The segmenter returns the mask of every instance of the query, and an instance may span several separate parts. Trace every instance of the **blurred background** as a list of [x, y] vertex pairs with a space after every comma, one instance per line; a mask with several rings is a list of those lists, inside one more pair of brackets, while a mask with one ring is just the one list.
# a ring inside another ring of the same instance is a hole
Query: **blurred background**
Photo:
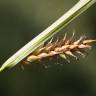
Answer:
[[[87, 57], [85, 58], [80, 57], [80, 60], [76, 61], [74, 58], [70, 58], [71, 63], [69, 64], [64, 60], [63, 59], [57, 60], [48, 60], [35, 63], [33, 63], [30, 65], [24, 65], [24, 71], [21, 67], [22, 64], [19, 64], [13, 68], [0, 73], [0, 95], [3, 96], [96, 96], [96, 48], [96, 44], [94, 43], [92, 51], [87, 52], [89, 53]], [[0, 66], [12, 55], [19, 49], [36, 36], [56, 20], [67, 11], [76, 3], [80, 0], [0, 0]], [[75, 30], [77, 38], [82, 35], [87, 35], [87, 36], [92, 38], [96, 38], [96, 4], [95, 4], [85, 12], [77, 18], [64, 29], [56, 35], [56, 37], [64, 35], [65, 33], [72, 34], [73, 30]], [[43, 64], [51, 65], [51, 67], [45, 68], [44, 68]], [[58, 65], [56, 64], [59, 63]]]

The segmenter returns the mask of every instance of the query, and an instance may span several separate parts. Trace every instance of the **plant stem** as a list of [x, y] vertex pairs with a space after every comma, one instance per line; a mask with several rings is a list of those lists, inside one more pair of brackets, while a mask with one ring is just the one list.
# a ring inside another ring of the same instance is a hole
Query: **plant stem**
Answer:
[[18, 51], [12, 56], [1, 66], [0, 71], [1, 71], [6, 68], [10, 68], [14, 66], [24, 59], [24, 58], [37, 49], [41, 45], [45, 42], [52, 37], [63, 28], [71, 22], [73, 21], [71, 20], [73, 20], [86, 10], [96, 2], [96, 0], [81, 0], [75, 5], [67, 12], [56, 21], [50, 26], [41, 33], [36, 37], [33, 39], [22, 48]]

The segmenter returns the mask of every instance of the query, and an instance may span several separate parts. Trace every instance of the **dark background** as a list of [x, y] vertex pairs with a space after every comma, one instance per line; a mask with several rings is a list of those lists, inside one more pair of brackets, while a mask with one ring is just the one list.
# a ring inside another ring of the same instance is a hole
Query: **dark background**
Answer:
[[[13, 68], [0, 73], [0, 96], [96, 96], [96, 47], [96, 43], [94, 43], [92, 51], [89, 51], [88, 57], [84, 58], [80, 57], [80, 61], [76, 61], [74, 58], [70, 58], [71, 62], [69, 65], [65, 60], [61, 59], [60, 58], [60, 62], [57, 60], [48, 60], [43, 62], [43, 61], [24, 66], [24, 70], [22, 70], [21, 65], [22, 64], [19, 64]], [[0, 0], [0, 65], [1, 65], [12, 55], [19, 49], [36, 36], [56, 20], [75, 4], [78, 0]], [[96, 38], [96, 4], [95, 4], [71, 23], [57, 35], [55, 36], [57, 37], [63, 35], [67, 32], [68, 34], [72, 34], [72, 33], [74, 29], [76, 33], [76, 37], [83, 35], [87, 35], [87, 36], [92, 38]], [[50, 68], [45, 69], [43, 65], [43, 64], [52, 65]], [[58, 63], [59, 62], [58, 66], [54, 63]], [[63, 66], [60, 65], [63, 64]]]

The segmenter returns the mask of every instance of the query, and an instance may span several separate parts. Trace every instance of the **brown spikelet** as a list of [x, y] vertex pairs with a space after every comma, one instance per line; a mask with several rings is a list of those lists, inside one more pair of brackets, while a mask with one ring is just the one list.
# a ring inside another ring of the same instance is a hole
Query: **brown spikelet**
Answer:
[[68, 39], [66, 33], [63, 39], [59, 40], [58, 39], [54, 42], [53, 43], [51, 38], [50, 42], [45, 45], [41, 48], [40, 48], [34, 52], [30, 54], [30, 55], [25, 58], [25, 60], [23, 60], [23, 64], [28, 64], [34, 61], [41, 60], [44, 58], [53, 57], [54, 59], [54, 56], [59, 56], [65, 59], [69, 62], [70, 62], [67, 58], [66, 56], [68, 55], [76, 58], [77, 60], [77, 56], [73, 54], [76, 53], [77, 53], [83, 56], [84, 58], [85, 54], [83, 53], [85, 49], [87, 49], [91, 48], [91, 47], [90, 43], [94, 42], [95, 40], [96, 42], [96, 40], [91, 39], [87, 39], [83, 36], [81, 37], [77, 40], [73, 41], [74, 33], [73, 33], [72, 37]]

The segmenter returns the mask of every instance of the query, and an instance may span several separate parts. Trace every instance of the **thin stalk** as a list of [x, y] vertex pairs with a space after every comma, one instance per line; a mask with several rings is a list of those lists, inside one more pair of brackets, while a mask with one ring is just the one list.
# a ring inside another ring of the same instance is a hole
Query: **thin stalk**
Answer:
[[52, 37], [63, 28], [71, 22], [73, 21], [71, 20], [73, 20], [86, 10], [96, 2], [96, 0], [79, 0], [79, 2], [75, 5], [67, 12], [56, 21], [50, 26], [42, 32], [36, 37], [33, 39], [22, 48], [18, 51], [12, 56], [1, 66], [0, 71], [1, 71], [6, 68], [11, 68], [17, 64], [21, 61], [27, 56], [34, 51], [41, 45], [45, 42]]

